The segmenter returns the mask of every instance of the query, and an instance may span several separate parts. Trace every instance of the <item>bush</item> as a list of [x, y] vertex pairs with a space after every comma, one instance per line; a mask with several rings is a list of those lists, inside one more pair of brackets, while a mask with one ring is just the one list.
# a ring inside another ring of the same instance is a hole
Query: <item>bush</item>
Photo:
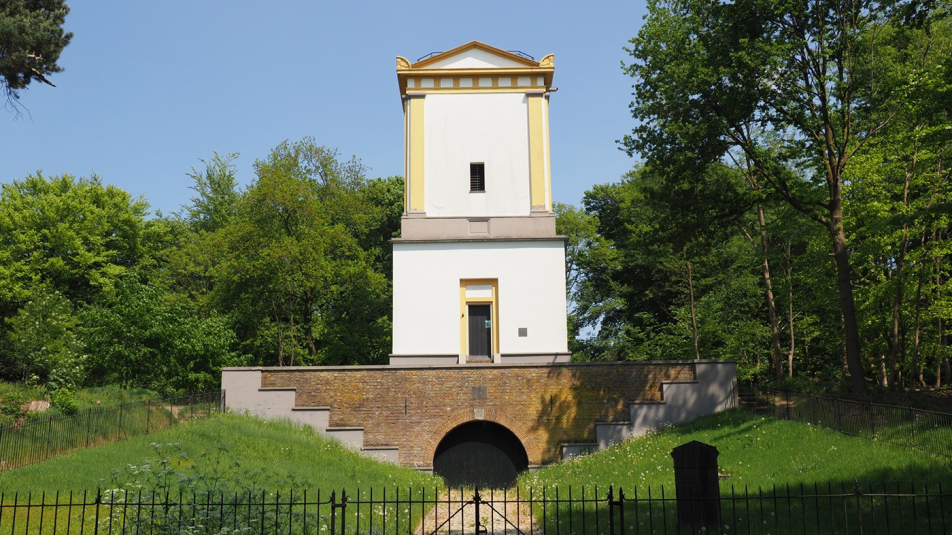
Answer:
[[31, 400], [25, 393], [16, 391], [9, 391], [0, 396], [0, 427], [12, 425], [24, 416], [23, 405]]
[[50, 397], [52, 406], [61, 412], [66, 415], [72, 415], [77, 413], [79, 409], [79, 405], [75, 393], [68, 389], [64, 388], [51, 392]]

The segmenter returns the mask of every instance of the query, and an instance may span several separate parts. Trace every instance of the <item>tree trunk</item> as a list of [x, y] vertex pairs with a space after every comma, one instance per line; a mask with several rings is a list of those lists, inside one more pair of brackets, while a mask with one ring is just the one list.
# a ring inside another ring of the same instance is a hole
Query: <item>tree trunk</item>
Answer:
[[692, 269], [690, 261], [687, 261], [687, 279], [689, 290], [690, 311], [692, 326], [692, 331], [693, 345], [696, 359], [700, 360], [699, 347], [699, 339], [695, 311], [695, 301], [693, 285]]
[[293, 359], [296, 352], [296, 348], [294, 342], [294, 317], [293, 313], [289, 315], [289, 327], [290, 345], [291, 349], [289, 366], [293, 366], [294, 364]]
[[922, 297], [923, 276], [922, 272], [926, 268], [922, 267], [919, 278], [918, 276], [915, 304], [915, 311], [914, 328], [911, 369], [909, 376], [910, 382], [909, 386], [911, 390], [916, 390], [918, 386], [925, 386], [923, 378], [922, 370], [919, 359], [920, 355], [920, 345]]
[[857, 316], [851, 280], [849, 257], [843, 225], [842, 205], [840, 195], [835, 195], [830, 206], [830, 213], [831, 219], [829, 229], [832, 241], [834, 258], [837, 274], [837, 279], [844, 332], [845, 358], [850, 377], [851, 390], [856, 394], [863, 394], [867, 392], [861, 355]]
[[760, 233], [760, 245], [762, 260], [762, 267], [765, 284], [771, 335], [771, 342], [773, 359], [772, 360], [775, 378], [780, 380], [783, 376], [783, 355], [779, 340], [779, 323], [774, 296], [772, 289], [772, 283], [768, 255], [767, 235], [764, 211], [762, 205], [758, 204], [757, 208]]
[[790, 243], [788, 240], [786, 251], [787, 266], [783, 269], [788, 283], [788, 318], [789, 340], [789, 345], [787, 353], [787, 376], [793, 378], [793, 362], [795, 351], [795, 340], [793, 296], [792, 268], [789, 264], [792, 259]]
[[277, 339], [278, 366], [284, 366], [283, 349], [283, 331], [280, 319], [276, 310], [275, 313], [275, 324], [277, 331]]

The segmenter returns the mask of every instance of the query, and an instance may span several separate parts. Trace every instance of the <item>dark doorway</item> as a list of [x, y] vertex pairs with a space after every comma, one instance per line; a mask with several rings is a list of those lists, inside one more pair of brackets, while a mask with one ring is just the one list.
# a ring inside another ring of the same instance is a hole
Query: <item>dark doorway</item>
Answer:
[[483, 488], [505, 488], [514, 484], [517, 475], [528, 468], [527, 453], [517, 436], [504, 426], [489, 421], [472, 421], [456, 427], [446, 435], [437, 447], [433, 462], [434, 473], [443, 477], [449, 487], [472, 486]]
[[476, 356], [492, 356], [492, 324], [491, 305], [468, 305], [469, 323], [469, 355]]

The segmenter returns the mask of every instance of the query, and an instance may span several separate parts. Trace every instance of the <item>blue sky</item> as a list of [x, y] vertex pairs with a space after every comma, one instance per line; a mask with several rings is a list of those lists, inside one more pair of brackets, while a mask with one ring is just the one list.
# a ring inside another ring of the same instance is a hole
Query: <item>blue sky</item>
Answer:
[[370, 169], [371, 177], [403, 174], [402, 114], [395, 72], [395, 55], [416, 58], [475, 40], [509, 50], [520, 50], [538, 59], [554, 52], [556, 92], [550, 106], [554, 200], [578, 205], [584, 192], [595, 184], [615, 181], [635, 164], [615, 143], [635, 126], [628, 110], [632, 80], [621, 71], [625, 44], [640, 28], [646, 5], [642, 1], [536, 2], [362, 2], [178, 0], [74, 0], [65, 27], [75, 35], [58, 62], [66, 70], [50, 77], [56, 88], [35, 83], [20, 95], [27, 112], [21, 117], [0, 109], [0, 181], [9, 182], [40, 170], [45, 174], [99, 175], [103, 179], [147, 200], [155, 210], [175, 212], [193, 195], [187, 173], [217, 152], [240, 152], [237, 164], [239, 180], [246, 184], [253, 179], [253, 163], [282, 141], [313, 136], [319, 144], [337, 148], [343, 156], [357, 155]]

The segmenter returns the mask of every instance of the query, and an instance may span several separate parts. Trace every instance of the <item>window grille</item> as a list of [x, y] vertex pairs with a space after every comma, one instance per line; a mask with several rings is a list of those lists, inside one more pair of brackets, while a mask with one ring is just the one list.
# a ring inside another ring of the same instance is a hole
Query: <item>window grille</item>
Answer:
[[470, 163], [470, 192], [481, 192], [485, 191], [485, 167], [484, 163]]

